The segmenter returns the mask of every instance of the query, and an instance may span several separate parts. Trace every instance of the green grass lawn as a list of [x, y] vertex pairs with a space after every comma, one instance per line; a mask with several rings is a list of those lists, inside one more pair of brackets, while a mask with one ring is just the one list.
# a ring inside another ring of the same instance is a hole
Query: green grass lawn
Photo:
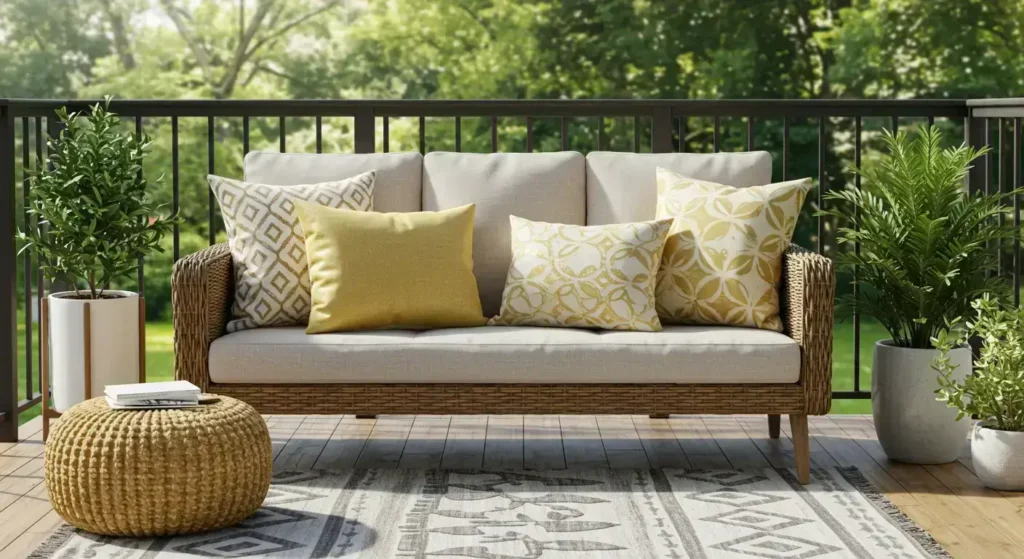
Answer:
[[[169, 380], [173, 379], [173, 329], [170, 322], [148, 322], [146, 331], [147, 349], [147, 379], [152, 381]], [[851, 321], [836, 324], [835, 329], [833, 372], [833, 390], [853, 390], [853, 326]], [[871, 360], [875, 341], [888, 337], [879, 324], [863, 320], [861, 327], [861, 390], [869, 390], [871, 381]], [[859, 413], [870, 413], [870, 400], [833, 400], [832, 413], [844, 414]], [[23, 315], [19, 313], [18, 327], [19, 341], [19, 393], [23, 399], [25, 393], [24, 376], [25, 359], [24, 328]], [[22, 423], [38, 415], [40, 407], [36, 405], [18, 417]], [[33, 370], [38, 380], [38, 362], [34, 358]], [[34, 347], [38, 347], [38, 338], [34, 333]], [[39, 391], [39, 385], [35, 383], [33, 389]]]

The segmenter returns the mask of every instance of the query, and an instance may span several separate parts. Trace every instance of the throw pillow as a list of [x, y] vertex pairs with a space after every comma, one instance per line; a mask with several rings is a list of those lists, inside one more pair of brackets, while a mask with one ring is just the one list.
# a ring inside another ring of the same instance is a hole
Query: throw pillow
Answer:
[[583, 226], [537, 222], [510, 216], [512, 259], [503, 293], [500, 313], [489, 322], [496, 325], [534, 325], [646, 331], [661, 331], [661, 325], [655, 307], [655, 282], [662, 251], [672, 220], [665, 220], [596, 226]]
[[780, 331], [784, 328], [779, 315], [779, 291], [782, 271], [782, 255], [790, 243], [804, 199], [812, 186], [810, 178], [754, 187], [738, 188], [689, 178], [659, 167], [657, 173], [658, 200], [656, 214], [658, 218], [674, 218], [675, 222], [667, 240], [657, 281], [657, 312], [665, 323], [738, 325]]
[[371, 171], [345, 180], [312, 184], [285, 186], [257, 184], [211, 175], [208, 180], [220, 206], [232, 256], [235, 281], [235, 294], [232, 309], [233, 318], [227, 325], [227, 331], [232, 332], [259, 327], [303, 324], [307, 321], [310, 309], [310, 292], [305, 245], [302, 229], [294, 212], [296, 201], [306, 201], [328, 207], [365, 211], [372, 210], [375, 173]]
[[308, 334], [393, 327], [402, 328], [433, 328], [479, 326], [485, 324], [473, 269], [473, 230], [475, 207], [471, 205], [435, 212], [391, 213], [356, 212], [297, 202], [296, 209], [304, 231], [311, 280], [312, 306], [307, 330]]

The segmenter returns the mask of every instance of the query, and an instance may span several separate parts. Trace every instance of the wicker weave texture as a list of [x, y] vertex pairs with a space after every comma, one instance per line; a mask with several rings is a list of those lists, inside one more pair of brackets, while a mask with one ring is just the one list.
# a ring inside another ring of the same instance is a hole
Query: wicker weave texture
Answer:
[[358, 384], [210, 384], [208, 365], [209, 347], [213, 340], [224, 334], [233, 287], [230, 256], [224, 243], [185, 257], [176, 264], [172, 282], [175, 329], [176, 378], [188, 380], [205, 389], [244, 400], [265, 414], [301, 414], [334, 413], [378, 414], [386, 413], [419, 414], [547, 413], [570, 414], [650, 413], [759, 414], [827, 414], [831, 403], [831, 356], [835, 278], [830, 260], [792, 244], [784, 255], [783, 314], [787, 334], [800, 343], [802, 356], [800, 381], [795, 384]]
[[250, 406], [238, 400], [221, 396], [217, 402], [192, 409], [135, 411], [110, 409], [103, 398], [88, 400], [69, 409], [49, 437], [45, 451], [45, 480], [53, 509], [71, 525], [93, 533], [124, 536], [157, 536], [210, 530], [234, 524], [253, 514], [261, 505], [269, 489], [272, 464], [271, 441], [262, 417]]

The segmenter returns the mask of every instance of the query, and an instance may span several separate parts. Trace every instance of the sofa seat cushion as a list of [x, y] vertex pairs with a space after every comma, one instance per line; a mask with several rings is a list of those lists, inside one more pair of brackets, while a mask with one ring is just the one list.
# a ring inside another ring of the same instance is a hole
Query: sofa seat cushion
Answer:
[[661, 332], [596, 331], [560, 328], [489, 326], [422, 331], [388, 330], [309, 335], [300, 327], [265, 328], [231, 333], [212, 342], [209, 359], [210, 379], [215, 383], [679, 383], [795, 383], [800, 379], [800, 349], [794, 340], [781, 333], [745, 328], [709, 326], [668, 326]]

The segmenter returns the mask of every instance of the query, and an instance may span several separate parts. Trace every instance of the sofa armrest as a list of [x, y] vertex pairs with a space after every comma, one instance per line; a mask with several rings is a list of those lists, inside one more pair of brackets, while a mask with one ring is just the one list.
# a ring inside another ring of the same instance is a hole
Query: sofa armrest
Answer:
[[795, 245], [790, 245], [783, 257], [783, 279], [782, 296], [783, 318], [786, 334], [795, 339], [801, 348], [801, 367], [800, 384], [806, 389], [806, 414], [821, 415], [828, 413], [831, 405], [831, 390], [835, 277], [832, 262], [828, 258]]
[[174, 264], [172, 276], [172, 306], [174, 330], [175, 379], [190, 381], [205, 391], [209, 384], [208, 354], [211, 342], [223, 335], [230, 315], [230, 309], [233, 293], [232, 260], [227, 244], [221, 243], [182, 258]]

